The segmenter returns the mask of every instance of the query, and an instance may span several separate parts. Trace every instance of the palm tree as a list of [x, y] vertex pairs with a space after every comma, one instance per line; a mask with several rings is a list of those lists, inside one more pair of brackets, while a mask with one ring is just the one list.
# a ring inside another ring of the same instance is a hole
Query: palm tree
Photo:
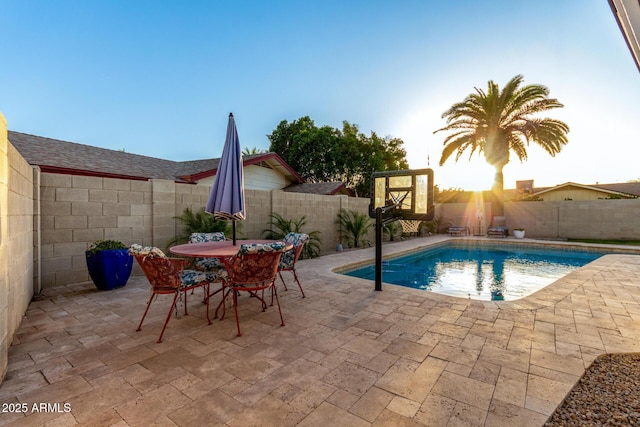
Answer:
[[248, 147], [244, 147], [242, 150], [242, 155], [249, 155], [262, 154], [267, 152], [267, 151], [259, 149], [260, 148], [254, 147], [250, 148]]
[[492, 190], [495, 198], [494, 215], [503, 215], [504, 210], [503, 189], [503, 168], [509, 162], [510, 152], [514, 153], [521, 162], [527, 160], [527, 149], [530, 141], [537, 143], [553, 157], [567, 144], [569, 128], [567, 124], [559, 120], [537, 117], [539, 113], [564, 106], [556, 99], [548, 98], [549, 90], [545, 86], [534, 84], [520, 87], [524, 77], [518, 74], [508, 82], [502, 91], [493, 81], [489, 81], [487, 92], [477, 88], [461, 102], [455, 104], [441, 116], [447, 119], [447, 126], [433, 132], [448, 131], [454, 132], [445, 138], [443, 152], [439, 163], [442, 167], [452, 154], [456, 153], [455, 160], [459, 159], [465, 150], [470, 149], [470, 157], [476, 152], [483, 153], [487, 162], [495, 168], [496, 173]]

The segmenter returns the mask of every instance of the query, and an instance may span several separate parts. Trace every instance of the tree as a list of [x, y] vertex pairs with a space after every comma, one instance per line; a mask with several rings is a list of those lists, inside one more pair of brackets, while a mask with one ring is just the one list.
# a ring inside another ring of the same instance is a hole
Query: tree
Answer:
[[244, 147], [242, 150], [242, 155], [252, 155], [265, 153], [266, 151], [260, 149], [256, 147], [248, 148], [250, 147]]
[[564, 106], [556, 99], [548, 98], [549, 91], [545, 86], [534, 84], [520, 87], [523, 80], [522, 75], [517, 75], [508, 82], [502, 91], [492, 80], [488, 82], [487, 92], [477, 88], [461, 102], [455, 104], [441, 116], [447, 119], [447, 126], [433, 132], [448, 131], [454, 132], [445, 138], [443, 152], [439, 163], [441, 167], [455, 153], [456, 162], [466, 150], [470, 150], [470, 157], [476, 152], [483, 153], [487, 162], [495, 168], [496, 173], [492, 189], [494, 200], [494, 215], [504, 215], [503, 184], [503, 168], [509, 162], [512, 151], [521, 162], [527, 160], [527, 150], [530, 141], [537, 143], [553, 157], [568, 143], [567, 135], [569, 128], [567, 124], [559, 120], [537, 117], [540, 113]]
[[367, 136], [359, 132], [357, 126], [344, 121], [342, 130], [333, 128], [329, 126], [317, 127], [310, 117], [306, 116], [289, 123], [285, 120], [281, 121], [274, 131], [268, 137], [271, 143], [269, 150], [276, 152], [306, 180], [310, 182], [335, 181], [346, 182], [359, 196], [366, 197], [370, 196], [371, 174], [376, 171], [407, 169], [406, 152], [402, 147], [403, 143], [402, 139], [387, 137], [381, 138], [374, 132]]

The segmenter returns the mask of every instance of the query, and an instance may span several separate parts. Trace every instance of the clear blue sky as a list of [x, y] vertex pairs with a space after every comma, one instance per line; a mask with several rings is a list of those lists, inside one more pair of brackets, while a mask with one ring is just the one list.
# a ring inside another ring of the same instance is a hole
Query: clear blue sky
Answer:
[[427, 167], [427, 157], [442, 188], [489, 189], [493, 172], [480, 157], [438, 167], [444, 135], [432, 133], [445, 124], [440, 114], [490, 79], [502, 86], [512, 77], [522, 73], [526, 83], [544, 84], [566, 107], [546, 114], [570, 124], [569, 145], [554, 159], [533, 145], [525, 165], [514, 159], [505, 169], [505, 188], [513, 187], [517, 179], [534, 179], [537, 186], [573, 181], [585, 184], [619, 182], [640, 178], [637, 155], [640, 132], [640, 77], [606, 0], [402, 1], [128, 1], [0, 0], [0, 111], [5, 115], [10, 130], [174, 160], [191, 160], [221, 156], [229, 111], [235, 114], [242, 147], [269, 148], [267, 137], [282, 120], [292, 121], [308, 114], [317, 124], [341, 128], [344, 120], [358, 125], [361, 132], [403, 138], [411, 168]]

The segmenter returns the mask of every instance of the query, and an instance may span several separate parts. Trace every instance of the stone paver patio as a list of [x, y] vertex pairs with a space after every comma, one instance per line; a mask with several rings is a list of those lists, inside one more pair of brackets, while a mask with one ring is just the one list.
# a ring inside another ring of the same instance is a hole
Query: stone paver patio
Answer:
[[[371, 282], [332, 273], [336, 267], [373, 258], [373, 249], [363, 249], [300, 262], [298, 270], [307, 298], [302, 300], [295, 284], [280, 292], [286, 326], [280, 327], [276, 308], [261, 312], [256, 300], [240, 297], [243, 336], [237, 338], [233, 313], [209, 326], [197, 295], [189, 300], [190, 315], [171, 319], [162, 344], [155, 344], [170, 301], [168, 296], [154, 303], [141, 332], [135, 332], [149, 293], [145, 277], [133, 276], [125, 288], [101, 293], [90, 283], [51, 289], [31, 303], [10, 350], [8, 373], [0, 388], [0, 401], [4, 410], [24, 404], [26, 412], [0, 412], [0, 425], [50, 426], [197, 426], [201, 425], [258, 426], [541, 426], [596, 356], [606, 352], [640, 352], [640, 255], [606, 255], [531, 296], [514, 302], [481, 302], [389, 285], [376, 293]], [[446, 239], [440, 236], [386, 244], [384, 254], [406, 250]], [[50, 404], [35, 412], [33, 404]]]

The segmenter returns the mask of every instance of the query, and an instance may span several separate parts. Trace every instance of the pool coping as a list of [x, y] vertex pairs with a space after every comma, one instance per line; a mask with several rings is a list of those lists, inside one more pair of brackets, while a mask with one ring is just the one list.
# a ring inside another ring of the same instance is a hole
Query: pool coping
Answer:
[[[640, 248], [634, 248], [623, 245], [600, 244], [529, 238], [517, 239], [511, 237], [505, 238], [492, 238], [472, 236], [455, 237], [444, 235], [437, 235], [426, 237], [410, 239], [398, 242], [384, 242], [383, 247], [383, 259], [395, 258], [428, 248], [446, 244], [452, 241], [456, 241], [501, 243], [509, 245], [528, 245], [564, 248], [573, 248], [578, 250], [603, 249], [614, 250], [622, 253], [616, 254], [607, 254], [575, 270], [537, 291], [520, 299], [504, 301], [488, 301], [464, 298], [401, 286], [382, 281], [383, 289], [397, 291], [401, 287], [403, 292], [416, 292], [423, 296], [426, 294], [433, 298], [443, 301], [469, 301], [504, 308], [533, 310], [554, 305], [568, 296], [586, 281], [591, 279], [603, 269], [619, 262], [630, 262], [630, 256], [636, 263], [640, 263]], [[373, 289], [373, 281], [345, 275], [341, 272], [351, 269], [360, 267], [375, 261], [375, 247], [352, 250], [347, 252], [323, 256], [324, 273], [333, 276], [333, 281], [342, 281], [344, 277], [367, 284]]]

